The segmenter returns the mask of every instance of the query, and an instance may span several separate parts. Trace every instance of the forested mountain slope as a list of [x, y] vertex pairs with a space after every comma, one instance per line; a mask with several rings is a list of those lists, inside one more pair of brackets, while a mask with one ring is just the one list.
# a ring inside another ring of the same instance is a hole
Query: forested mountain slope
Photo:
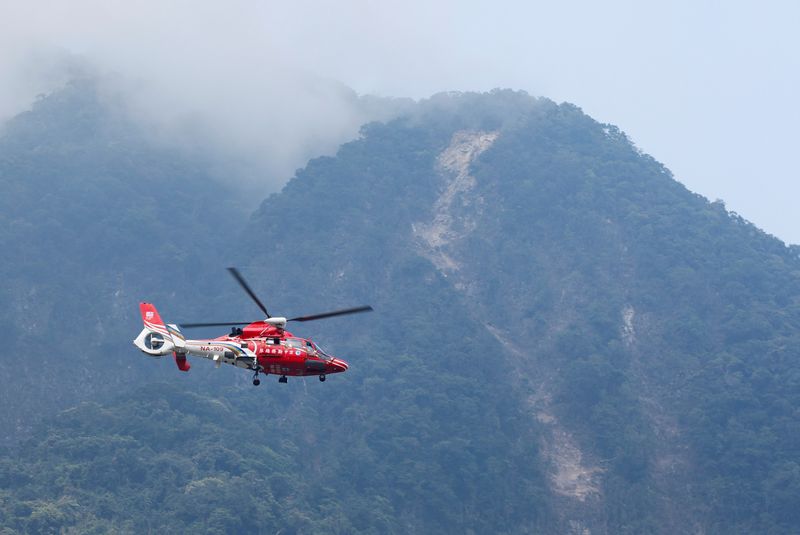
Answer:
[[129, 359], [131, 332], [139, 327], [140, 319], [135, 304], [140, 300], [179, 295], [188, 309], [195, 301], [193, 292], [202, 291], [207, 255], [202, 252], [221, 242], [248, 217], [236, 210], [235, 190], [212, 179], [202, 163], [150, 141], [146, 132], [126, 118], [122, 104], [112, 95], [104, 94], [93, 80], [82, 79], [38, 100], [33, 109], [14, 118], [0, 130], [0, 247], [3, 251], [0, 320], [4, 341], [0, 356], [0, 374], [4, 379], [0, 399], [6, 409], [0, 413], [0, 443], [13, 440], [40, 416], [71, 405], [93, 393], [112, 392], [125, 383], [138, 381], [152, 369]]
[[[800, 489], [797, 343], [800, 336], [800, 262], [796, 251], [680, 185], [663, 166], [638, 150], [615, 127], [598, 123], [574, 107], [505, 90], [484, 94], [438, 94], [395, 121], [365, 125], [360, 139], [344, 145], [336, 156], [312, 160], [280, 192], [269, 197], [227, 245], [247, 254], [232, 256], [271, 310], [288, 316], [361, 303], [373, 303], [376, 313], [305, 325], [300, 330], [352, 364], [349, 371], [326, 382], [291, 380], [287, 386], [268, 379], [257, 389], [239, 382], [212, 379], [202, 362], [187, 377], [140, 356], [173, 384], [151, 384], [108, 403], [82, 405], [56, 416], [20, 449], [9, 450], [0, 468], [1, 502], [8, 527], [22, 531], [73, 530], [264, 532], [736, 533], [789, 533], [798, 522], [794, 501]], [[206, 302], [221, 321], [257, 312], [222, 273], [216, 283], [204, 273]], [[176, 315], [184, 306], [164, 294], [162, 308]], [[187, 270], [185, 285], [197, 275]]]

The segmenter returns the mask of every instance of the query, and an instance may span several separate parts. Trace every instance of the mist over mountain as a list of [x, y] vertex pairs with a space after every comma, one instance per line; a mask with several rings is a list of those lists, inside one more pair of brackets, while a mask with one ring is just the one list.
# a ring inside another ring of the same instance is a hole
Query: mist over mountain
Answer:
[[[121, 55], [142, 53], [142, 41], [136, 34], [136, 52], [112, 49], [87, 56], [41, 46], [29, 50], [24, 45], [0, 58], [0, 75], [11, 81], [0, 89], [0, 129], [14, 115], [37, 105], [37, 100], [74, 84], [76, 80], [91, 81], [92, 91], [107, 105], [113, 103], [115, 113], [146, 136], [152, 146], [183, 153], [194, 161], [203, 161], [205, 171], [242, 191], [244, 199], [255, 198], [248, 210], [263, 196], [280, 188], [296, 169], [303, 166], [310, 158], [325, 154], [334, 154], [339, 145], [356, 137], [362, 123], [378, 120], [388, 120], [408, 110], [413, 103], [411, 99], [361, 95], [334, 79], [315, 75], [293, 67], [276, 57], [263, 57], [254, 50], [212, 46], [201, 65], [196, 64], [198, 51], [195, 43], [191, 53], [169, 45], [172, 57], [159, 50], [159, 61], [119, 62]], [[15, 41], [7, 36], [0, 36], [0, 41]]]
[[[3, 528], [22, 532], [75, 531], [335, 532], [570, 533], [789, 533], [800, 520], [794, 503], [800, 490], [798, 405], [800, 321], [800, 259], [797, 251], [679, 184], [665, 167], [637, 149], [617, 127], [597, 122], [576, 107], [509, 91], [440, 94], [406, 109], [396, 119], [368, 124], [333, 156], [315, 158], [251, 214], [237, 210], [236, 193], [210, 174], [203, 161], [153, 143], [87, 86], [73, 84], [12, 121], [0, 142], [2, 247], [15, 262], [4, 262], [3, 331], [11, 336], [1, 358], [6, 414], [0, 423], [10, 445], [0, 460], [0, 508]], [[181, 375], [170, 360], [142, 357], [128, 343], [138, 331], [137, 301], [155, 301], [166, 321], [237, 319], [258, 313], [221, 270], [228, 265], [240, 266], [271, 310], [288, 316], [362, 303], [375, 305], [376, 313], [321, 322], [298, 330], [351, 363], [348, 373], [324, 383], [299, 379], [252, 388], [246, 375], [200, 363]]]

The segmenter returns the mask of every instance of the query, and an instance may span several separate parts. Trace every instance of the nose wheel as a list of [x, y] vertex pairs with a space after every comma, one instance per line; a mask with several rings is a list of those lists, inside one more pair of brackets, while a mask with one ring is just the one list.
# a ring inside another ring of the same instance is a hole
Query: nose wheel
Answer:
[[287, 377], [284, 375], [279, 378], [279, 383], [287, 383], [288, 381]]
[[319, 377], [319, 381], [321, 382], [325, 382], [326, 378], [326, 376], [325, 374], [321, 374]]
[[259, 373], [261, 370], [260, 366], [256, 368], [255, 367], [254, 373], [253, 380], [252, 382], [254, 386], [259, 386], [260, 384]]

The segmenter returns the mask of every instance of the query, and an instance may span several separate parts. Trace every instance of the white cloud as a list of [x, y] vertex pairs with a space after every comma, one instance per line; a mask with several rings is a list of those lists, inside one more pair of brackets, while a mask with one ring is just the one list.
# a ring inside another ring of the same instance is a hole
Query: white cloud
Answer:
[[0, 85], [0, 121], [29, 106], [35, 95], [59, 86], [77, 69], [84, 68], [111, 76], [101, 77], [124, 95], [133, 115], [151, 127], [164, 140], [210, 149], [229, 162], [237, 162], [242, 175], [249, 175], [253, 183], [275, 189], [311, 156], [334, 151], [339, 144], [356, 136], [359, 126], [371, 118], [376, 108], [365, 109], [353, 91], [334, 79], [324, 78], [305, 66], [322, 38], [316, 35], [314, 44], [306, 42], [307, 33], [292, 33], [303, 6], [288, 9], [241, 1], [210, 4], [195, 2], [116, 2], [94, 1], [8, 5], [0, 15], [11, 31], [0, 36], [0, 76], [9, 82]]

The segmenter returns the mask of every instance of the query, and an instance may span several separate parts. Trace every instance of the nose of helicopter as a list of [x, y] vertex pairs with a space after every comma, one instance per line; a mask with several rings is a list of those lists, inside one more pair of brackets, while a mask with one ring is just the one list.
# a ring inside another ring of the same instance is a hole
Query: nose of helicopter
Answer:
[[329, 368], [329, 373], [337, 373], [346, 371], [350, 367], [346, 362], [342, 360], [337, 358], [333, 358], [328, 364]]

